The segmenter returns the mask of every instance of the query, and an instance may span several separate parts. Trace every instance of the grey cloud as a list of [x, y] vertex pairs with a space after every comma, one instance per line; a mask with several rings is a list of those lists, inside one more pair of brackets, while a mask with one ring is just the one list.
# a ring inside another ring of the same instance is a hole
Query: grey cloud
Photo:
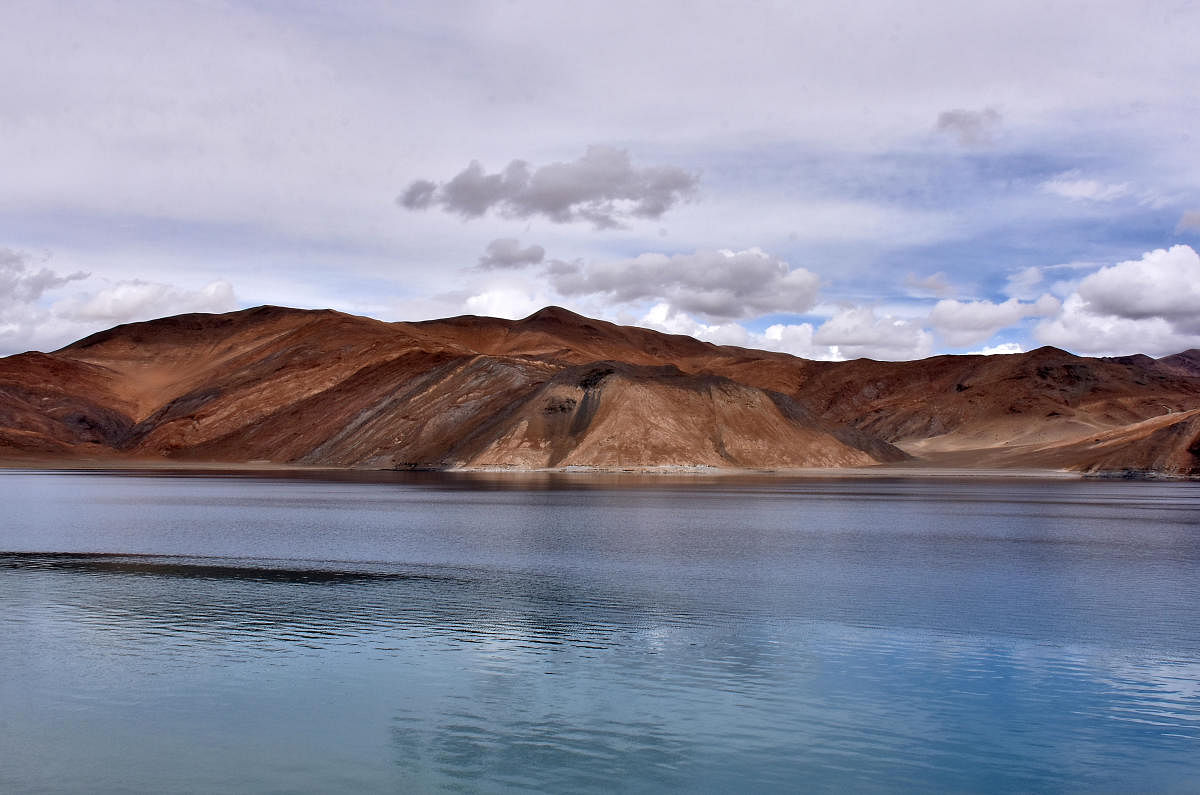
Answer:
[[478, 161], [472, 161], [467, 168], [443, 185], [437, 197], [444, 208], [469, 218], [481, 216], [496, 204], [516, 202], [529, 185], [528, 165], [522, 161], [515, 160], [510, 163], [502, 173], [487, 174]]
[[644, 254], [629, 260], [585, 265], [581, 262], [550, 261], [544, 272], [552, 287], [564, 296], [604, 295], [614, 302], [625, 303], [650, 300], [667, 302], [672, 308], [716, 320], [726, 320], [755, 317], [774, 312], [799, 313], [813, 307], [820, 284], [819, 276], [802, 268], [791, 269], [786, 262], [757, 249], [742, 251], [701, 251], [690, 254]]
[[89, 274], [83, 272], [61, 275], [43, 265], [49, 255], [37, 255], [0, 246], [0, 355], [37, 347], [46, 350], [56, 348], [75, 336], [61, 334], [49, 308], [41, 300], [46, 293], [74, 281], [87, 278]]
[[397, 200], [400, 205], [408, 209], [426, 209], [432, 202], [437, 185], [429, 180], [418, 180], [413, 182]]
[[953, 135], [957, 138], [959, 143], [965, 146], [974, 146], [991, 144], [1002, 121], [1002, 115], [994, 107], [988, 107], [981, 110], [953, 109], [940, 113], [935, 128], [940, 132]]
[[1175, 233], [1181, 233], [1187, 231], [1200, 232], [1200, 210], [1191, 210], [1183, 213], [1175, 229]]
[[545, 258], [545, 249], [539, 245], [532, 245], [526, 248], [522, 249], [518, 240], [513, 238], [498, 238], [488, 244], [485, 254], [479, 258], [478, 267], [485, 270], [496, 269], [519, 268], [540, 263]]
[[694, 197], [699, 181], [698, 175], [674, 166], [634, 167], [627, 151], [604, 146], [590, 146], [582, 157], [574, 161], [553, 163], [534, 169], [526, 161], [514, 160], [502, 172], [488, 173], [478, 161], [473, 161], [461, 172], [442, 184], [421, 180], [414, 181], [396, 201], [407, 209], [424, 209], [434, 205], [468, 219], [479, 217], [493, 210], [502, 216], [512, 218], [544, 217], [556, 223], [589, 222], [599, 229], [618, 228], [628, 218], [657, 219], [677, 204]]
[[0, 305], [7, 305], [11, 303], [27, 303], [36, 301], [48, 290], [60, 287], [72, 281], [87, 278], [89, 274], [81, 271], [64, 276], [44, 267], [37, 267], [33, 264], [35, 259], [32, 255], [6, 248], [0, 248]]

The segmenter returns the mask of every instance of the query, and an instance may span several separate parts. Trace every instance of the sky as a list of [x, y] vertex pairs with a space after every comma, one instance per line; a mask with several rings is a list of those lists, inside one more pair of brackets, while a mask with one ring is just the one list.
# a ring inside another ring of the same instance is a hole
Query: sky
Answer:
[[1050, 344], [1083, 355], [1171, 354], [1200, 344], [1200, 2], [992, 2], [498, 2], [72, 2], [8, 0], [0, 6], [0, 354], [56, 348], [111, 325], [184, 312], [220, 312], [264, 304], [334, 309], [393, 321], [468, 314], [519, 318], [551, 304], [603, 319], [820, 359], [912, 359], [943, 353], [1011, 353]]

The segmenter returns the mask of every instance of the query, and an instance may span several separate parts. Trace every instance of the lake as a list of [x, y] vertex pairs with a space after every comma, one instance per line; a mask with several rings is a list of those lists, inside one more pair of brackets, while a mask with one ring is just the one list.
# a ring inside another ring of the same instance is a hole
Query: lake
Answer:
[[975, 791], [1200, 791], [1200, 483], [1009, 479], [818, 479], [588, 475], [134, 475], [8, 471], [0, 477], [0, 792], [352, 792], [366, 791], [545, 792], [970, 790]]

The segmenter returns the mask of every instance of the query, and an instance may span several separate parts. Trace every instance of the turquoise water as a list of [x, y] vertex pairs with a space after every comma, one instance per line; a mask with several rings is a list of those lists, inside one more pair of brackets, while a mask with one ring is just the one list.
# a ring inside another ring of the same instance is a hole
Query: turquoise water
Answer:
[[8, 472], [0, 478], [0, 792], [660, 791], [937, 790], [1008, 791], [1200, 791], [1200, 484], [1006, 480], [797, 480], [744, 478], [375, 476], [371, 482], [306, 478], [128, 476]]

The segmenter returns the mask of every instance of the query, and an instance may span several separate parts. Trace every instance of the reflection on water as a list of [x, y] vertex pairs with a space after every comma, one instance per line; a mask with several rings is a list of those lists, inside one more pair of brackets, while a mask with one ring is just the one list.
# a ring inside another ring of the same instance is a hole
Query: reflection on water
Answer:
[[609, 479], [521, 480], [432, 477], [379, 481], [0, 474], [0, 495], [8, 509], [0, 543], [0, 791], [357, 791], [442, 789], [480, 791], [967, 789], [1188, 790], [1200, 779], [1200, 491], [1195, 484], [925, 481], [663, 480], [626, 489]]

